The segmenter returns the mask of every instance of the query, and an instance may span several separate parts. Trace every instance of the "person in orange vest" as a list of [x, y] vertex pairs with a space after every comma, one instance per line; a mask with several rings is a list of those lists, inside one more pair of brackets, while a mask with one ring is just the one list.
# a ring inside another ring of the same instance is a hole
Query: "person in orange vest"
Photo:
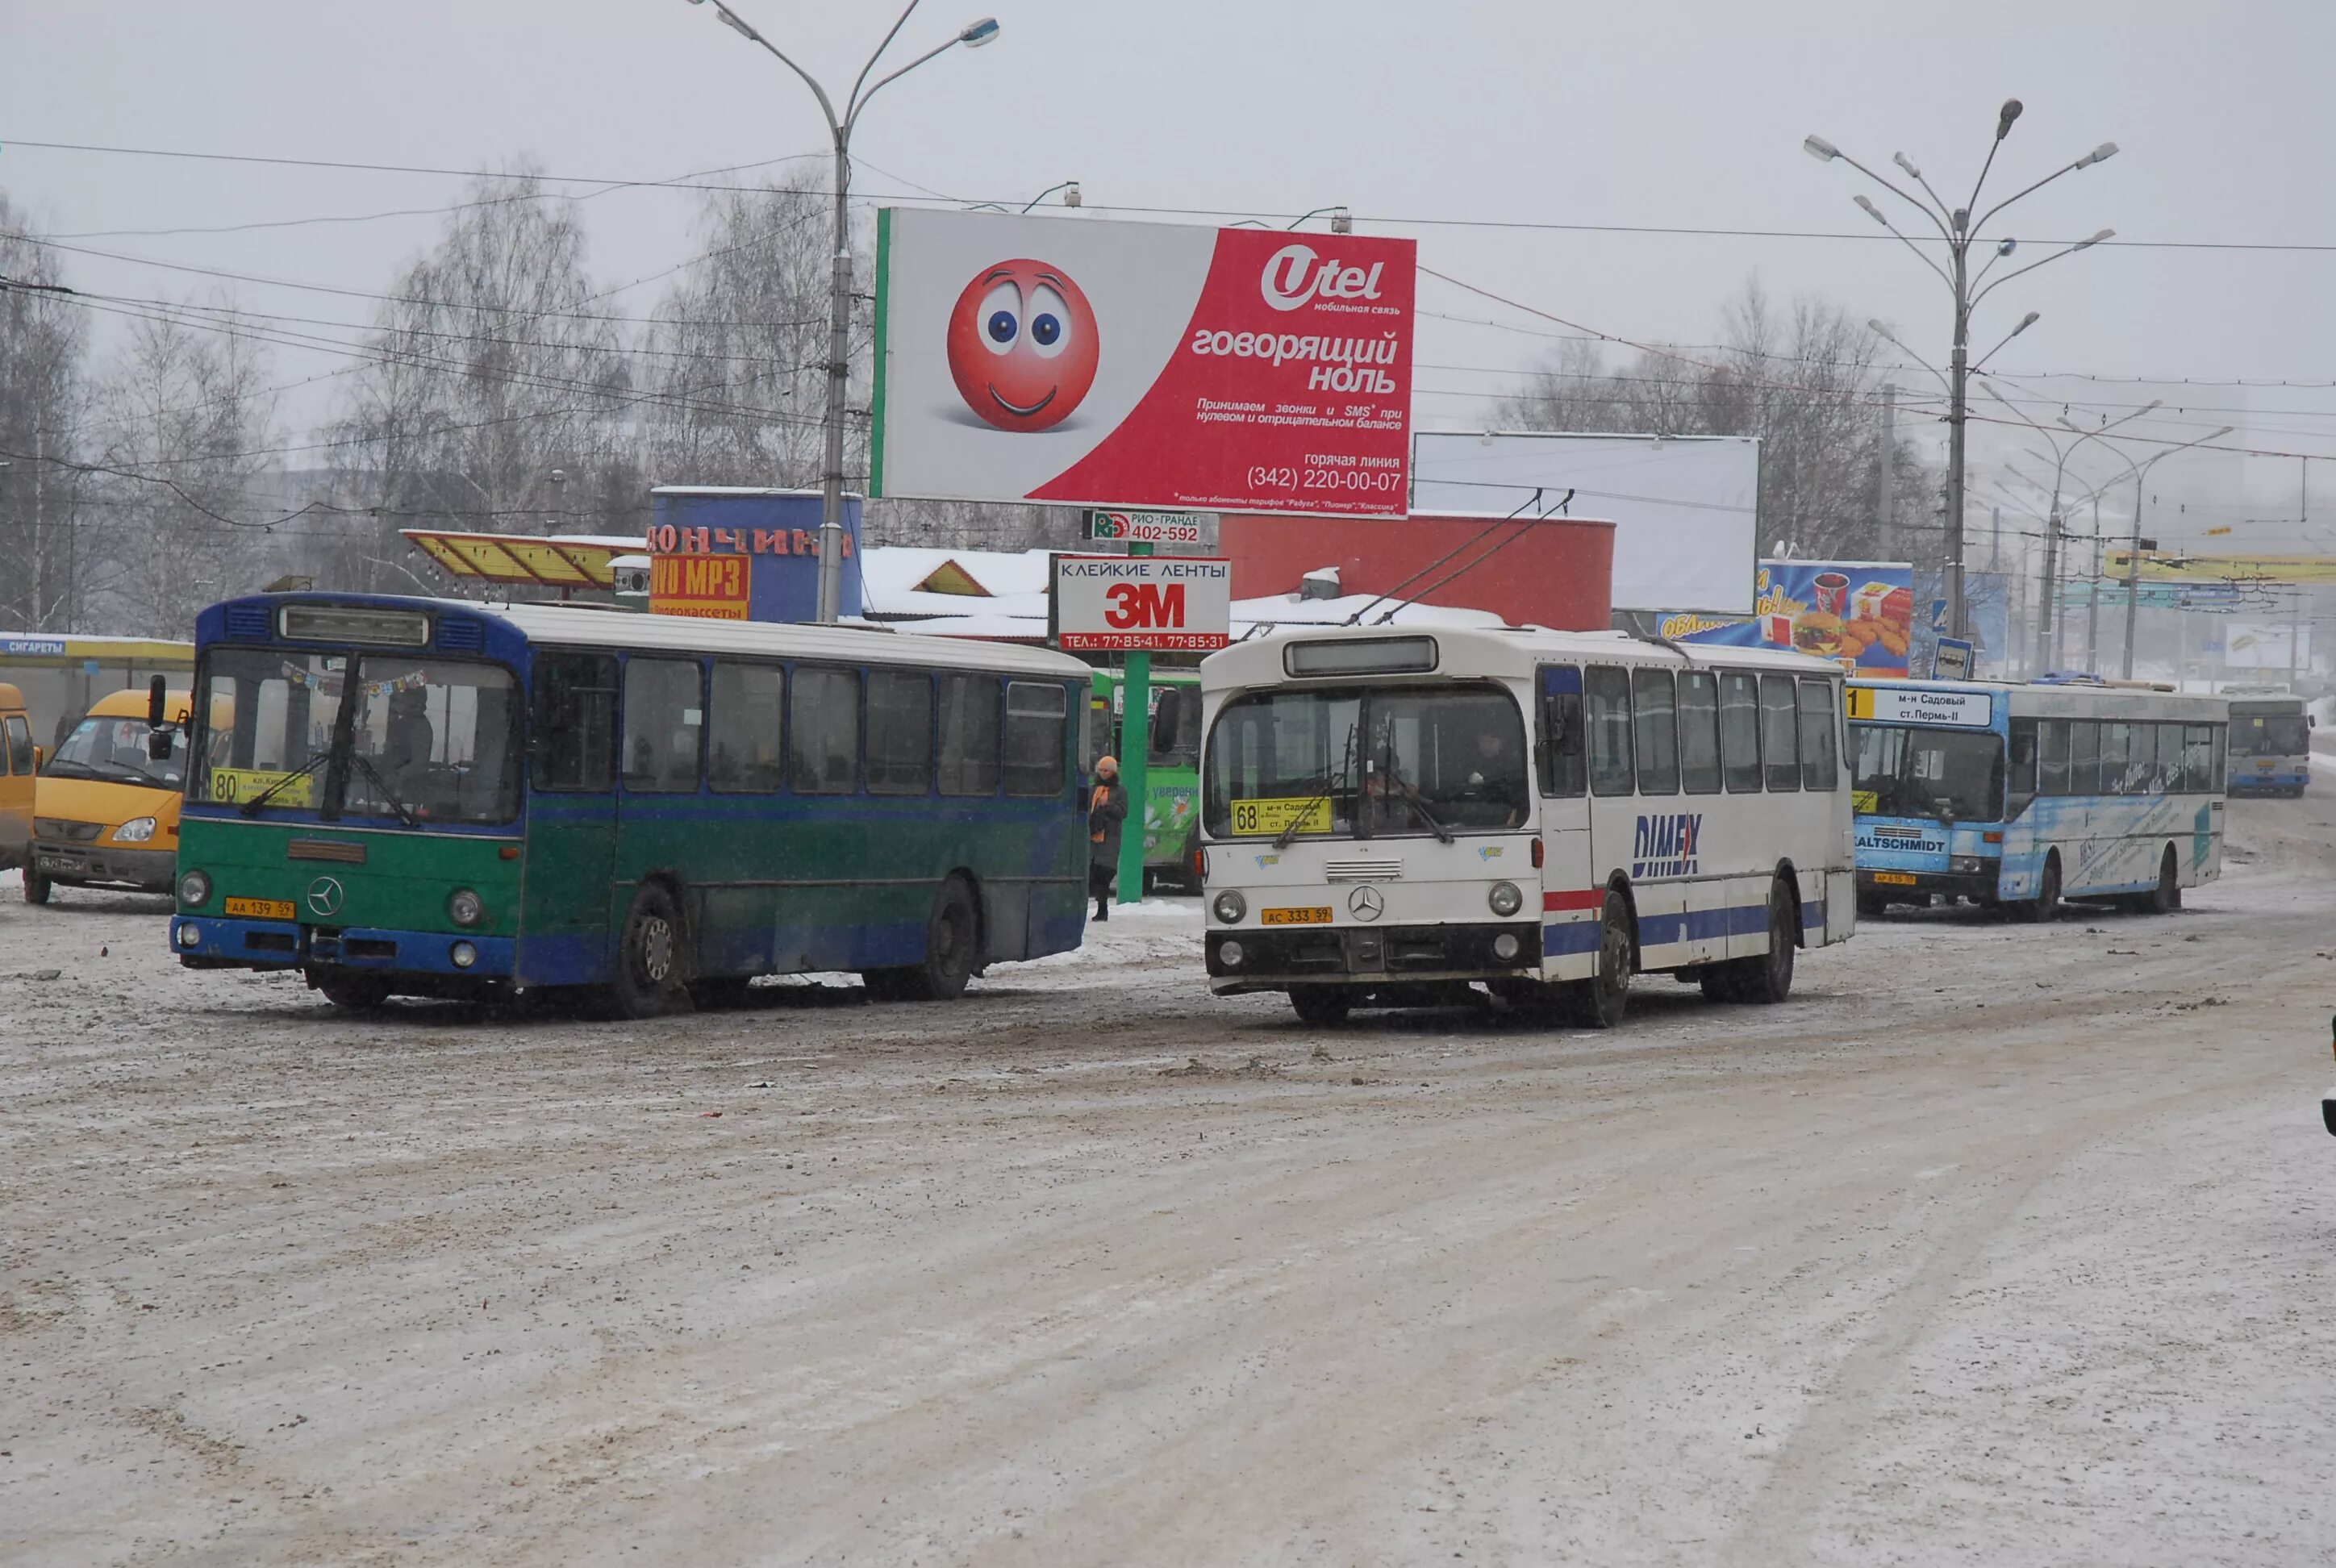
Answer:
[[1090, 840], [1089, 893], [1096, 901], [1093, 920], [1107, 920], [1112, 892], [1121, 851], [1123, 826], [1129, 811], [1126, 790], [1120, 781], [1116, 758], [1105, 755], [1097, 759], [1090, 797], [1088, 835]]

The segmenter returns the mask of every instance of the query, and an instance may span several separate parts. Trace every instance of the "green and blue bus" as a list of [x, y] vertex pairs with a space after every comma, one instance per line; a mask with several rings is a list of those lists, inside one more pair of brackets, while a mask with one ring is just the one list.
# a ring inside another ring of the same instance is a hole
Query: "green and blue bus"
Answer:
[[[1145, 882], [1173, 882], [1198, 890], [1192, 857], [1199, 845], [1199, 764], [1202, 702], [1200, 675], [1196, 669], [1154, 669], [1150, 677], [1144, 799], [1143, 815]], [[1123, 671], [1111, 667], [1093, 669], [1092, 716], [1088, 729], [1088, 767], [1104, 754], [1121, 757], [1124, 768]]]
[[2226, 705], [2222, 698], [2078, 679], [2011, 683], [1854, 679], [1845, 689], [1860, 915], [1877, 917], [1892, 905], [1963, 900], [2038, 920], [2055, 919], [2063, 900], [2105, 900], [2161, 913], [2178, 908], [2184, 890], [2218, 876], [2224, 834]]
[[589, 987], [637, 1018], [739, 997], [758, 975], [856, 970], [876, 1000], [951, 998], [988, 965], [1070, 950], [1082, 941], [1087, 852], [1080, 773], [1086, 666], [1043, 650], [847, 628], [616, 614], [585, 608], [305, 593], [255, 596], [212, 606], [198, 618], [196, 684], [227, 728], [194, 738], [170, 942], [189, 967], [297, 970], [337, 1007], [371, 1008], [393, 995], [479, 998]]

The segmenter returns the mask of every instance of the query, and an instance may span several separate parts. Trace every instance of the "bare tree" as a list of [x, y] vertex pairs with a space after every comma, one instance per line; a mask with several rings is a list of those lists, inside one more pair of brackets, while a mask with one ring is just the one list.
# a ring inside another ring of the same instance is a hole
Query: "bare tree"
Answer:
[[347, 523], [339, 539], [311, 557], [319, 580], [341, 587], [410, 591], [399, 526], [432, 526], [476, 531], [639, 531], [646, 521], [632, 357], [622, 329], [627, 323], [585, 272], [586, 238], [573, 203], [543, 195], [535, 174], [524, 170], [474, 181], [475, 204], [453, 212], [438, 243], [394, 280], [365, 350], [374, 361], [352, 377], [346, 411], [328, 433], [347, 454], [333, 487]]
[[185, 636], [202, 606], [259, 587], [269, 573], [270, 527], [282, 513], [278, 498], [260, 490], [273, 465], [274, 398], [268, 385], [268, 354], [229, 305], [221, 303], [138, 320], [97, 385], [86, 443], [92, 453], [92, 519], [83, 528], [82, 596], [110, 627], [155, 635]]
[[76, 463], [84, 383], [85, 333], [83, 314], [67, 299], [48, 291], [63, 282], [50, 254], [28, 237], [20, 215], [0, 193], [0, 628], [67, 629], [74, 619], [73, 590], [83, 475]]

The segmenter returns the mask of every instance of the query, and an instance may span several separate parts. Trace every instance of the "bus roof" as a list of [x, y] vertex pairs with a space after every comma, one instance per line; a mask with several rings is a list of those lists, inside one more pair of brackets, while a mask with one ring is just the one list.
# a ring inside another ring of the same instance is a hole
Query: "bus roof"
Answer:
[[[1840, 676], [1838, 665], [1784, 648], [1718, 647], [1658, 642], [1621, 631], [1558, 631], [1537, 628], [1487, 628], [1361, 626], [1292, 628], [1235, 644], [1207, 657], [1200, 667], [1203, 687], [1214, 691], [1287, 681], [1283, 651], [1295, 644], [1393, 639], [1433, 641], [1437, 648], [1436, 675], [1531, 679], [1535, 666], [1550, 661], [1591, 661], [1700, 668], [1750, 668], [1801, 675]], [[1353, 677], [1325, 675], [1324, 680]]]
[[620, 611], [602, 608], [527, 603], [498, 604], [414, 597], [302, 592], [259, 596], [236, 602], [350, 604], [462, 614], [501, 622], [533, 644], [702, 654], [826, 658], [855, 663], [933, 665], [1054, 678], [1087, 678], [1090, 667], [1070, 656], [1038, 648], [940, 638], [852, 627], [716, 619]]

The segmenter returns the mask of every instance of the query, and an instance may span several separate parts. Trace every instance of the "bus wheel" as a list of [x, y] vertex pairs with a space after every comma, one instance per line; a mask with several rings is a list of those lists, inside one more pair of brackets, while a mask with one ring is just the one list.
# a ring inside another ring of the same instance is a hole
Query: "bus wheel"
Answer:
[[1626, 1012], [1631, 972], [1631, 950], [1627, 903], [1621, 892], [1610, 889], [1604, 896], [1595, 972], [1590, 979], [1576, 983], [1572, 1009], [1577, 1022], [1587, 1027], [1604, 1029], [1620, 1026]]
[[2019, 906], [2021, 916], [2030, 922], [2044, 923], [2058, 920], [2062, 883], [2060, 866], [2057, 852], [2048, 854], [2037, 897]]
[[330, 1004], [338, 1010], [367, 1014], [381, 1010], [388, 999], [388, 985], [385, 979], [374, 976], [358, 975], [340, 977], [320, 982], [317, 988]]
[[44, 905], [49, 902], [53, 883], [51, 879], [37, 872], [28, 864], [23, 872], [23, 893], [25, 903], [33, 905]]
[[1347, 1019], [1352, 1006], [1352, 998], [1345, 988], [1308, 986], [1290, 989], [1288, 995], [1294, 1011], [1302, 1022], [1317, 1026], [1338, 1026]]
[[2156, 887], [2146, 897], [2146, 907], [2149, 912], [2162, 914], [2174, 912], [2181, 907], [2181, 891], [2178, 881], [2178, 867], [2175, 849], [2170, 845], [2163, 852]]
[[1767, 920], [1768, 952], [1758, 958], [1743, 959], [1737, 989], [1739, 999], [1762, 1005], [1786, 1001], [1793, 982], [1796, 954], [1798, 902], [1795, 887], [1780, 878], [1772, 887]]
[[951, 1000], [963, 993], [977, 964], [980, 925], [971, 893], [963, 881], [953, 876], [943, 883], [929, 921], [925, 957], [920, 964], [894, 972], [891, 982], [883, 988], [890, 995], [879, 996], [872, 988], [871, 995], [878, 999]]
[[613, 990], [617, 1011], [626, 1018], [645, 1019], [692, 1009], [689, 994], [685, 986], [686, 961], [685, 939], [678, 912], [667, 890], [653, 881], [643, 885], [633, 899], [621, 936]]

